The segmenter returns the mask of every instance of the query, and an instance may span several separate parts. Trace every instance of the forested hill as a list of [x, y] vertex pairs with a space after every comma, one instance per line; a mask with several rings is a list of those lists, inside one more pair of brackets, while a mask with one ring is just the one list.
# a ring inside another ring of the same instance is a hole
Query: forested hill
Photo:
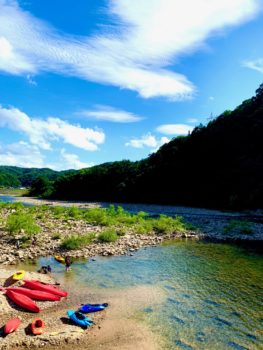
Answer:
[[67, 173], [71, 173], [73, 171], [59, 172], [46, 168], [38, 169], [40, 168], [23, 168], [12, 166], [0, 166], [0, 186], [5, 187], [27, 187], [31, 186], [36, 179], [40, 177], [44, 177], [51, 181], [55, 181], [61, 174]]
[[[60, 177], [52, 184], [48, 184], [51, 197], [65, 199], [94, 200], [121, 202], [138, 202], [159, 203], [234, 209], [245, 208], [263, 208], [263, 83], [251, 99], [245, 101], [233, 111], [226, 111], [205, 126], [196, 127], [190, 135], [176, 138], [161, 147], [158, 151], [147, 158], [138, 162], [123, 161], [107, 163]], [[33, 190], [37, 193], [37, 187]]]
[[196, 127], [191, 134], [185, 137], [178, 137], [163, 146], [155, 153], [140, 162], [123, 161], [104, 164], [80, 171], [76, 174], [59, 178], [54, 184], [53, 197], [67, 199], [95, 200], [129, 202], [140, 202], [161, 203], [222, 208], [263, 208], [263, 83], [258, 89], [255, 96], [245, 101], [233, 111], [226, 111], [205, 126]]

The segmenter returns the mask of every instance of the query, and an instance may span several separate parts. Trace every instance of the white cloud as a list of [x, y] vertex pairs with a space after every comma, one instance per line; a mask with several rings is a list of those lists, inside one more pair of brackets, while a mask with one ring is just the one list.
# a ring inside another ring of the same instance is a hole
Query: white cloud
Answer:
[[93, 151], [98, 149], [97, 145], [103, 143], [105, 139], [105, 134], [100, 130], [95, 130], [88, 128], [83, 128], [79, 125], [74, 125], [57, 118], [50, 117], [45, 120], [30, 117], [26, 114], [18, 109], [13, 107], [7, 108], [0, 107], [0, 128], [5, 127], [15, 131], [21, 132], [27, 136], [32, 144], [34, 144], [43, 149], [50, 150], [52, 141], [57, 141], [62, 140], [63, 142], [88, 151]]
[[114, 22], [114, 26], [103, 26], [100, 33], [90, 37], [75, 36], [59, 31], [20, 8], [16, 0], [0, 0], [0, 70], [13, 74], [34, 74], [45, 71], [50, 71], [65, 75], [72, 75], [80, 78], [136, 91], [144, 98], [162, 96], [172, 99], [184, 99], [192, 95], [195, 89], [192, 83], [183, 75], [169, 70], [169, 66], [181, 55], [200, 48], [208, 38], [218, 30], [241, 23], [252, 18], [259, 12], [260, 0], [254, 0], [151, 0], [151, 6], [147, 0], [141, 0], [134, 5], [134, 0], [108, 0], [108, 14]]
[[245, 61], [243, 64], [245, 67], [250, 68], [252, 69], [260, 72], [263, 73], [263, 58], [260, 58], [260, 59], [248, 61]]
[[158, 132], [169, 135], [185, 135], [192, 131], [193, 130], [193, 126], [184, 124], [165, 124], [158, 126], [156, 129]]
[[21, 141], [19, 142], [7, 145], [0, 145], [0, 159], [1, 165], [17, 166], [24, 167], [34, 167], [39, 168], [44, 167], [44, 156], [40, 152], [37, 146], [29, 144], [26, 142]]
[[88, 163], [80, 161], [78, 155], [66, 152], [64, 148], [61, 150], [56, 163], [46, 163], [46, 158], [41, 152], [37, 145], [33, 145], [23, 141], [19, 141], [19, 142], [6, 145], [0, 144], [0, 164], [3, 165], [15, 166], [29, 168], [35, 167], [36, 168], [48, 168], [53, 169], [58, 171], [72, 169], [77, 169], [86, 168], [94, 165], [94, 163]]
[[209, 96], [209, 100], [211, 101], [215, 100], [215, 97], [213, 96]]
[[198, 119], [196, 118], [188, 118], [187, 121], [189, 123], [197, 123], [198, 121]]
[[73, 169], [79, 169], [86, 168], [90, 167], [94, 165], [94, 163], [90, 163], [82, 162], [80, 161], [78, 155], [66, 152], [65, 149], [62, 149], [60, 153], [61, 157], [61, 164], [58, 170]]
[[144, 135], [140, 138], [134, 138], [129, 141], [130, 142], [125, 143], [125, 146], [129, 146], [135, 148], [141, 148], [148, 147], [152, 149], [152, 151], [154, 151], [164, 144], [170, 141], [167, 137], [162, 137], [159, 139], [158, 139], [153, 135], [150, 133], [146, 133], [148, 134]]
[[101, 120], [120, 123], [125, 123], [136, 122], [142, 120], [143, 118], [132, 113], [122, 110], [121, 110], [108, 106], [99, 105], [93, 110], [82, 111], [80, 114], [92, 119]]

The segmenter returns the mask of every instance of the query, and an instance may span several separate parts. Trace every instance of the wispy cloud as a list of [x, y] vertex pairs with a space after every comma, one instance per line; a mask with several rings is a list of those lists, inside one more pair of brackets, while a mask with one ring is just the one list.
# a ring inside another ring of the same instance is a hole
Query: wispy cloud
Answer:
[[21, 141], [16, 143], [5, 145], [0, 144], [0, 161], [1, 165], [17, 166], [24, 167], [34, 167], [39, 168], [44, 167], [44, 157], [41, 153], [39, 149], [36, 145], [33, 145], [23, 141]]
[[60, 141], [88, 151], [94, 151], [98, 149], [98, 144], [102, 144], [105, 139], [105, 135], [103, 131], [89, 128], [83, 128], [79, 125], [74, 125], [58, 118], [50, 117], [44, 120], [44, 119], [31, 118], [25, 113], [14, 107], [6, 108], [0, 107], [0, 128], [7, 128], [21, 133], [28, 137], [30, 142], [45, 150], [50, 150], [52, 142], [56, 141]]
[[260, 58], [256, 60], [252, 60], [243, 62], [243, 65], [246, 67], [260, 72], [263, 73], [263, 58]]
[[130, 112], [118, 109], [108, 106], [100, 105], [96, 105], [94, 110], [88, 110], [77, 113], [92, 119], [100, 120], [119, 123], [127, 123], [136, 122], [142, 120], [143, 118]]
[[197, 123], [198, 121], [198, 119], [196, 118], [188, 118], [187, 121], [189, 123]]
[[129, 146], [135, 148], [142, 148], [147, 147], [152, 149], [152, 151], [155, 151], [156, 150], [165, 143], [169, 142], [170, 140], [166, 137], [162, 137], [159, 139], [150, 133], [148, 133], [139, 138], [134, 138], [129, 141], [130, 142], [125, 143], [125, 146]]
[[159, 132], [168, 135], [185, 135], [192, 131], [193, 130], [193, 126], [184, 124], [164, 124], [159, 126], [155, 129]]
[[111, 85], [135, 91], [145, 98], [163, 96], [169, 99], [185, 99], [192, 95], [195, 89], [192, 83], [183, 75], [172, 71], [169, 67], [182, 54], [192, 52], [202, 46], [205, 41], [218, 30], [230, 26], [236, 25], [250, 19], [257, 14], [260, 4], [260, 0], [183, 0], [151, 0], [151, 6], [147, 0], [141, 0], [134, 5], [134, 0], [108, 0], [108, 14], [115, 25], [111, 27], [104, 26], [101, 32], [91, 37], [81, 37], [62, 33], [55, 28], [21, 9], [16, 0], [0, 0], [0, 70], [13, 74], [36, 74], [43, 71], [50, 71], [65, 75], [70, 75], [88, 80]]

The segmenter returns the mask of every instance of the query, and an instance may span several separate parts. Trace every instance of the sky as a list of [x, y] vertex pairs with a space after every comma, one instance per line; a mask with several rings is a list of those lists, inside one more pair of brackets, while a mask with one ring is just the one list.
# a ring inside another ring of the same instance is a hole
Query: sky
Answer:
[[0, 165], [13, 165], [23, 167], [48, 167], [55, 170], [78, 169], [112, 161], [128, 159], [133, 161], [143, 159], [176, 136], [188, 134], [196, 125], [205, 124], [226, 110], [233, 109], [244, 100], [251, 97], [263, 80], [263, 0], [77, 0], [0, 0]]

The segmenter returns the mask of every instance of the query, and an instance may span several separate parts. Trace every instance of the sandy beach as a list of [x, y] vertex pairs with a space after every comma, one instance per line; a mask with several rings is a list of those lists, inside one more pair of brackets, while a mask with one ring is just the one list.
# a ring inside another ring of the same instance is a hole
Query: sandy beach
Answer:
[[[65, 285], [59, 286], [68, 291], [69, 295], [67, 298], [62, 298], [60, 302], [36, 302], [42, 310], [40, 314], [34, 314], [26, 312], [17, 307], [12, 303], [8, 302], [2, 292], [0, 296], [1, 316], [1, 324], [3, 325], [10, 319], [16, 317], [21, 317], [22, 323], [17, 331], [5, 337], [0, 337], [0, 350], [9, 349], [34, 348], [44, 347], [47, 349], [72, 349], [73, 344], [77, 344], [78, 349], [87, 349], [92, 350], [99, 349], [117, 349], [130, 350], [135, 348], [139, 350], [158, 350], [162, 339], [157, 339], [155, 335], [147, 328], [145, 324], [137, 320], [134, 316], [136, 311], [149, 304], [161, 302], [163, 297], [162, 291], [157, 288], [143, 286], [124, 289], [120, 291], [111, 290], [106, 292], [99, 290], [90, 290], [81, 286], [77, 288], [69, 282]], [[97, 303], [104, 301], [109, 302], [109, 307], [104, 311], [88, 315], [93, 320], [95, 324], [86, 330], [72, 324], [66, 316], [67, 309], [77, 309], [81, 303], [90, 302]], [[29, 323], [37, 316], [42, 318], [46, 325], [45, 333], [40, 336], [32, 336], [28, 328]], [[54, 279], [50, 276], [32, 272], [27, 272], [26, 279], [37, 279], [47, 283], [55, 283]], [[0, 282], [2, 286], [14, 270], [9, 269], [0, 269]]]

